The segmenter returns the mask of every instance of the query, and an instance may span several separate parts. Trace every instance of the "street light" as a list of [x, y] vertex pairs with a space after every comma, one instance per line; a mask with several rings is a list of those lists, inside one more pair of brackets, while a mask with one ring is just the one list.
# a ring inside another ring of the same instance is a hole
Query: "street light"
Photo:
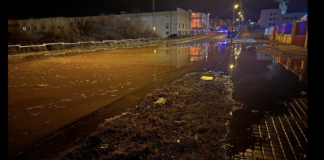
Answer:
[[238, 7], [237, 3], [234, 7], [235, 7], [236, 10]]
[[241, 13], [242, 12], [238, 12], [239, 16]]
[[238, 21], [239, 21], [239, 19], [235, 19]]

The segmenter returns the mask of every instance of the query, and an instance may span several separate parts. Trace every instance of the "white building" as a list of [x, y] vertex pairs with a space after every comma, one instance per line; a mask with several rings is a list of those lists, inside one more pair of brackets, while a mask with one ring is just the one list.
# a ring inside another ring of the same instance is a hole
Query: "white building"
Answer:
[[[146, 24], [146, 25], [154, 30], [155, 28], [156, 33], [160, 35], [162, 37], [166, 37], [172, 34], [176, 34], [180, 36], [186, 35], [189, 36], [191, 27], [190, 26], [191, 13], [188, 11], [178, 8], [174, 11], [168, 11], [154, 12], [154, 16], [153, 17], [153, 12], [141, 13], [129, 13], [123, 12], [122, 11], [121, 16], [126, 18], [126, 19], [130, 20], [135, 17], [138, 18]], [[153, 26], [153, 18], [154, 17], [156, 26]]]
[[306, 14], [304, 13], [299, 12], [295, 13], [281, 14], [281, 9], [266, 9], [268, 10], [263, 10], [261, 11], [260, 20], [260, 28], [265, 28], [273, 26], [277, 26], [286, 23], [290, 23], [294, 21], [299, 20]]

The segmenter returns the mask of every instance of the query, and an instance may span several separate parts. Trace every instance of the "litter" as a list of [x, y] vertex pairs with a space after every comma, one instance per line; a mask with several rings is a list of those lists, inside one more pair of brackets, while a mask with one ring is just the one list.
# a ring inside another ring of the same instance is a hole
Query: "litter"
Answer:
[[252, 113], [257, 113], [259, 111], [257, 110], [252, 110]]
[[204, 80], [213, 80], [213, 77], [206, 76], [202, 76], [201, 79]]
[[162, 97], [158, 99], [155, 103], [156, 105], [156, 103], [160, 103], [164, 104], [166, 100], [167, 99], [165, 99]]
[[303, 95], [303, 96], [307, 94], [304, 90], [303, 92], [302, 90], [301, 95]]

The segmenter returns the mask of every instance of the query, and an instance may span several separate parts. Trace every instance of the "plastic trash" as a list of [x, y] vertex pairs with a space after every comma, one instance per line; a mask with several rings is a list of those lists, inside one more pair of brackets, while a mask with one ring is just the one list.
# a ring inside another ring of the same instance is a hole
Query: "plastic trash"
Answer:
[[202, 76], [201, 79], [204, 80], [213, 80], [213, 77], [206, 76]]
[[166, 100], [167, 99], [165, 99], [162, 97], [158, 99], [155, 103], [155, 104], [158, 103], [164, 104]]

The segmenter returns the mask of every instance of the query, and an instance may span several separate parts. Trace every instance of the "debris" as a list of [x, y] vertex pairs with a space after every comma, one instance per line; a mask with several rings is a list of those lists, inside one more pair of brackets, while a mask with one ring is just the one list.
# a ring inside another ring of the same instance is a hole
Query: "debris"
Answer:
[[304, 91], [302, 91], [301, 94], [303, 96], [308, 94]]
[[156, 105], [156, 103], [160, 103], [164, 104], [166, 100], [167, 99], [165, 99], [162, 97], [158, 99], [155, 103]]
[[252, 110], [252, 113], [257, 113], [259, 111], [257, 110]]
[[37, 86], [41, 87], [45, 87], [50, 85], [47, 84], [41, 84]]
[[202, 76], [201, 79], [204, 80], [213, 80], [213, 77], [206, 76]]

